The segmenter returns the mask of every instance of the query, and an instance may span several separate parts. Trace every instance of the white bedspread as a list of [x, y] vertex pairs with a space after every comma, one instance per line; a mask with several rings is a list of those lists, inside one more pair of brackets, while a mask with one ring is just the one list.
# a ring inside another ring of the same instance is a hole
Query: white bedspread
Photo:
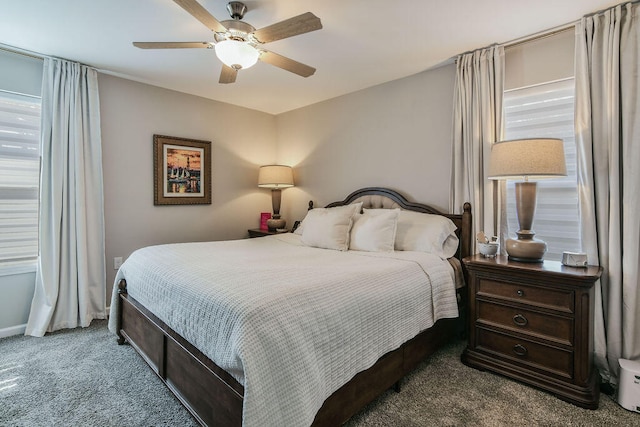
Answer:
[[[414, 252], [375, 253], [351, 251], [343, 252], [302, 246], [295, 234], [232, 241], [177, 244], [147, 247], [134, 252], [119, 269], [115, 283], [125, 277], [129, 294], [244, 385], [243, 426], [309, 426], [325, 399], [359, 372], [370, 367], [380, 357], [434, 324], [437, 319], [458, 316], [452, 269], [448, 262], [429, 254]], [[109, 327], [113, 333], [116, 328], [117, 286], [114, 286]]]

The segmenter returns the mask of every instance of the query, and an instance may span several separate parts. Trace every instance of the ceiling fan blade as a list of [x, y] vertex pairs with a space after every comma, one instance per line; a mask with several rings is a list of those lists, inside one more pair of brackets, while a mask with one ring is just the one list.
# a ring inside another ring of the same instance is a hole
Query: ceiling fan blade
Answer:
[[224, 64], [222, 64], [222, 68], [219, 80], [219, 83], [224, 84], [234, 83], [236, 80], [237, 74], [237, 70]]
[[223, 33], [227, 31], [227, 28], [225, 27], [202, 6], [195, 0], [172, 0], [176, 3], [186, 11], [206, 26], [206, 27], [215, 32], [219, 32]]
[[303, 14], [302, 14], [257, 30], [253, 34], [256, 39], [262, 43], [266, 43], [294, 36], [321, 29], [322, 27], [321, 20], [312, 13], [308, 12]]
[[315, 73], [316, 69], [291, 59], [275, 53], [261, 49], [262, 52], [259, 58], [262, 61], [275, 66], [299, 75], [303, 77], [309, 77]]
[[214, 46], [208, 42], [133, 42], [133, 46], [143, 49], [163, 49], [186, 48], [211, 48]]

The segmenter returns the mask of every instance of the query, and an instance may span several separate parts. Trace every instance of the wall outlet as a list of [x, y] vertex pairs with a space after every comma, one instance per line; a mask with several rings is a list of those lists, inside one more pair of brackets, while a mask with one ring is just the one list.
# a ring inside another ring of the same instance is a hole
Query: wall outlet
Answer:
[[114, 257], [113, 264], [114, 262], [114, 270], [118, 270], [121, 266], [123, 262], [123, 258], [121, 257]]

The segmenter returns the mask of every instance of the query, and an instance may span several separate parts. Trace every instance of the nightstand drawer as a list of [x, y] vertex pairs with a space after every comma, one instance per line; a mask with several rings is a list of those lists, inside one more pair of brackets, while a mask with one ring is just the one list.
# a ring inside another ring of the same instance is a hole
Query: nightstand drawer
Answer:
[[570, 313], [574, 313], [574, 293], [570, 291], [564, 291], [551, 288], [543, 288], [528, 286], [511, 282], [507, 282], [485, 279], [480, 279], [478, 285], [478, 290], [477, 295], [497, 298], [520, 302], [538, 307], [549, 308]]
[[573, 367], [573, 351], [566, 351], [525, 340], [519, 339], [508, 335], [486, 330], [482, 328], [477, 328], [477, 348], [482, 351], [492, 353], [497, 356], [506, 358], [519, 363], [533, 369], [543, 370], [553, 375], [569, 379], [572, 379]]
[[573, 319], [566, 318], [539, 313], [515, 307], [481, 301], [478, 300], [477, 323], [493, 325], [537, 337], [549, 340], [565, 345], [573, 345]]

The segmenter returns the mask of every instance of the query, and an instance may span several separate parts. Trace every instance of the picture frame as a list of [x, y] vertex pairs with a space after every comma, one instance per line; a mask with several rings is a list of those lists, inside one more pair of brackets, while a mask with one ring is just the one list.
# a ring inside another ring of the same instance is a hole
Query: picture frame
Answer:
[[265, 230], [269, 229], [268, 228], [267, 222], [272, 216], [270, 212], [262, 212], [261, 215], [260, 225], [260, 229]]
[[153, 135], [154, 175], [154, 205], [178, 205], [211, 204], [211, 142], [207, 141], [160, 135]]

